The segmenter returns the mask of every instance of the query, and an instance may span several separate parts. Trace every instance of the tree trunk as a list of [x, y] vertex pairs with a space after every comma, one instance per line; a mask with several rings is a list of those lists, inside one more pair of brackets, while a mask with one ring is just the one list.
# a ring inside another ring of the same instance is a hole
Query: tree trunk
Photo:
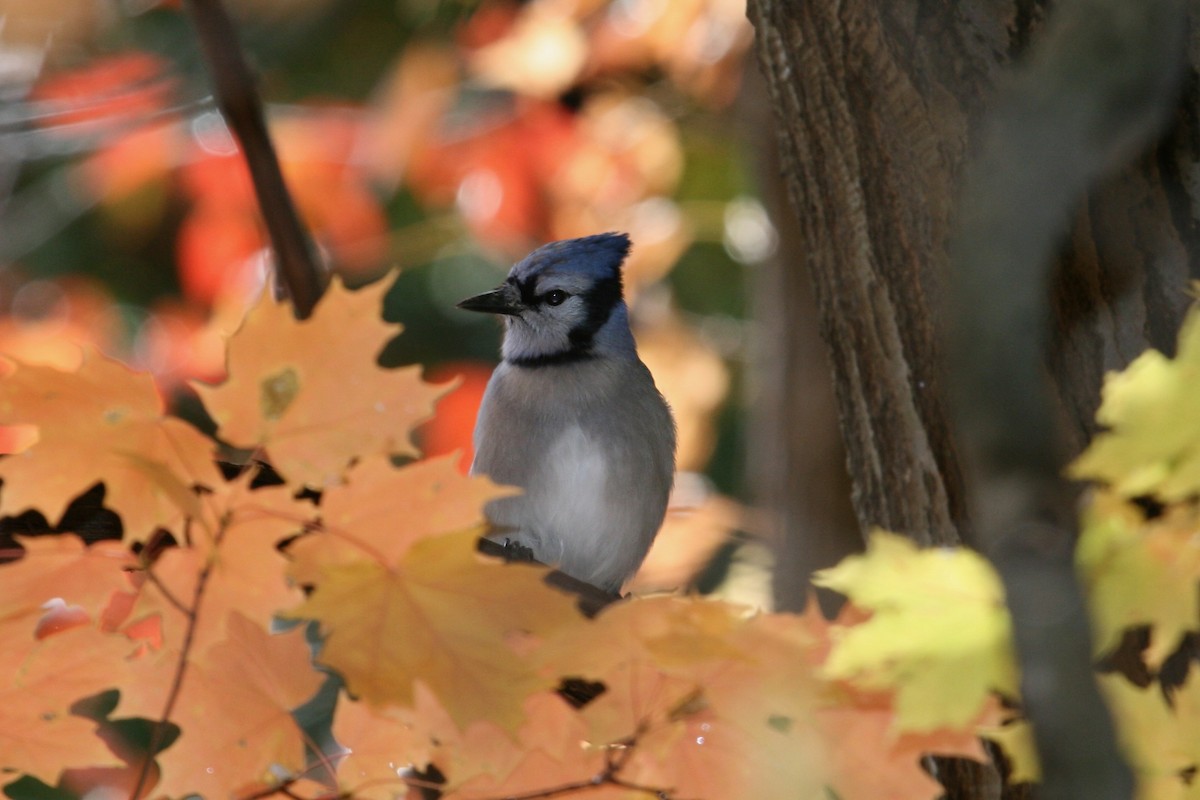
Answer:
[[[756, 490], [755, 504], [769, 510], [769, 531], [774, 549], [774, 599], [777, 610], [802, 611], [813, 591], [811, 573], [836, 564], [844, 557], [863, 548], [851, 499], [851, 485], [840, 431], [829, 358], [821, 339], [816, 303], [808, 274], [798, 267], [805, 259], [806, 242], [792, 222], [780, 154], [775, 141], [762, 142], [763, 132], [773, 130], [774, 122], [765, 83], [756, 72], [744, 80], [738, 117], [750, 151], [758, 154], [759, 191], [780, 235], [775, 254], [754, 269], [753, 316], [757, 323], [751, 433], [750, 485]], [[828, 614], [836, 611], [839, 599], [830, 590], [816, 590]]]
[[[1170, 352], [1186, 305], [1188, 276], [1198, 276], [1200, 183], [1192, 180], [1200, 154], [1195, 31], [1181, 102], [1176, 93], [1185, 27], [1183, 0], [1061, 0], [1048, 15], [1041, 0], [843, 0], [836, 2], [749, 0], [760, 60], [774, 107], [795, 228], [807, 257], [798, 265], [811, 279], [829, 358], [859, 527], [883, 526], [926, 544], [972, 543], [989, 550], [1005, 578], [1025, 674], [1052, 675], [1053, 692], [1025, 691], [1047, 770], [1046, 797], [1119, 797], [1129, 792], [1088, 674], [1085, 620], [1070, 570], [1070, 527], [1043, 506], [1047, 493], [1063, 508], [1058, 470], [1092, 435], [1102, 376], [1151, 346]], [[995, 797], [994, 777], [962, 773], [946, 783], [952, 797]], [[1171, 102], [1178, 104], [1171, 130], [1150, 153], [1134, 161]], [[940, 336], [942, 307], [965, 319], [951, 343]], [[963, 355], [950, 373], [942, 366], [949, 343]], [[1050, 609], [1063, 612], [1059, 627], [1039, 627]], [[946, 377], [966, 386], [951, 394]], [[1026, 64], [1012, 77], [1013, 60]]]

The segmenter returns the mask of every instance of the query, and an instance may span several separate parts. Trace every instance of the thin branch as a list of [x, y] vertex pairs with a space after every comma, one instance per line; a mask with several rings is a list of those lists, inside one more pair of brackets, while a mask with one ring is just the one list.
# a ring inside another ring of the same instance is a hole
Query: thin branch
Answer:
[[279, 794], [294, 798], [294, 794], [290, 792], [290, 786], [295, 783], [298, 779], [297, 777], [287, 779], [276, 785], [263, 788], [248, 795], [239, 798], [239, 800], [259, 800]]
[[292, 301], [295, 315], [300, 319], [308, 318], [324, 289], [324, 271], [318, 266], [311, 243], [284, 182], [278, 159], [266, 127], [262, 103], [255, 86], [255, 80], [239, 46], [236, 30], [220, 0], [188, 0], [187, 5], [197, 32], [203, 54], [213, 81], [217, 104], [240, 145], [250, 171], [263, 218], [275, 253], [278, 274]]
[[[199, 609], [216, 561], [210, 559], [199, 573], [192, 599], [191, 607], [175, 672], [160, 719], [154, 725], [137, 780], [129, 796], [130, 800], [136, 800], [141, 796], [149, 778], [151, 766], [162, 743], [166, 728], [182, 690], [183, 682], [188, 666], [188, 661], [194, 641], [199, 618]], [[214, 547], [218, 546], [226, 530], [223, 524], [218, 531], [214, 543]]]
[[619, 742], [620, 746], [608, 748], [605, 753], [605, 768], [591, 778], [519, 795], [509, 795], [497, 800], [545, 800], [603, 786], [613, 786], [650, 795], [658, 800], [673, 800], [670, 790], [633, 783], [620, 778], [619, 774], [629, 759], [637, 742], [637, 734]]
[[294, 800], [344, 800], [350, 797], [349, 793], [338, 791], [334, 791], [327, 794], [321, 794], [314, 798], [300, 795], [292, 791], [291, 787], [301, 779], [304, 775], [298, 775], [280, 782], [279, 784], [261, 789], [248, 795], [242, 796], [237, 800], [261, 800], [279, 794], [283, 795]]
[[190, 608], [176, 597], [170, 589], [163, 583], [147, 564], [143, 569], [143, 573], [146, 577], [158, 590], [168, 602], [172, 606], [182, 613], [186, 617], [190, 620], [194, 617], [194, 609]]

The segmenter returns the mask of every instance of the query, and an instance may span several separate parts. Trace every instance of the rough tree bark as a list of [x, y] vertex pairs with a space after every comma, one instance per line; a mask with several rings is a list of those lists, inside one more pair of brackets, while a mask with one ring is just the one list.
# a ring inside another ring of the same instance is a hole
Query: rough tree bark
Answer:
[[[1066, 47], [1083, 43], [1112, 59], [1088, 69], [1111, 73], [1114, 85], [1060, 120], [1024, 143], [1048, 155], [1062, 147], [1048, 174], [1061, 168], [1065, 188], [1051, 185], [1049, 205], [1026, 208], [1034, 249], [1020, 253], [1016, 214], [1002, 235], [972, 222], [965, 238], [995, 236], [1008, 250], [991, 260], [993, 283], [967, 287], [974, 304], [958, 310], [984, 318], [972, 335], [1006, 334], [1017, 344], [1009, 352], [979, 356], [968, 395], [981, 407], [976, 423], [987, 443], [970, 447], [970, 494], [952, 432], [952, 399], [944, 387], [938, 312], [956, 268], [985, 269], [991, 253], [950, 246], [963, 223], [957, 212], [966, 172], [976, 151], [988, 151], [989, 116], [997, 98], [1021, 83], [1008, 70], [1052, 28], [1041, 0], [845, 0], [825, 3], [749, 0], [761, 61], [774, 104], [796, 231], [805, 244], [802, 268], [813, 281], [823, 339], [829, 352], [859, 525], [889, 527], [928, 545], [970, 541], [996, 553], [996, 531], [1019, 526], [1025, 555], [1002, 563], [1017, 625], [1019, 647], [1038, 647], [1028, 634], [1051, 603], [1060, 603], [1080, 633], [1026, 672], [1056, 676], [1050, 693], [1025, 692], [1032, 714], [1057, 736], [1095, 723], [1094, 697], [1070, 697], [1062, 678], [1088, 689], [1085, 635], [1069, 565], [1069, 528], [1037, 505], [1045, 499], [1013, 477], [1057, 482], [1053, 472], [1093, 434], [1101, 377], [1150, 346], [1170, 352], [1187, 301], [1187, 279], [1200, 273], [1200, 185], [1193, 179], [1200, 156], [1196, 35], [1183, 0], [1114, 3], [1107, 0], [1063, 0], [1053, 8], [1067, 20], [1054, 34]], [[1051, 797], [1128, 797], [1127, 777], [1110, 770], [1112, 738], [1085, 730], [1079, 746], [1040, 737]], [[1008, 138], [1037, 128], [1032, 111], [1063, 105], [1028, 76], [1019, 102], [1008, 102]], [[947, 782], [951, 797], [995, 797], [995, 781], [987, 775], [960, 775]], [[1167, 109], [1165, 101], [1178, 102], [1172, 128], [1150, 153], [1129, 164]], [[1020, 316], [987, 319], [991, 298], [1021, 294]], [[1190, 47], [1182, 100], [1176, 100], [1175, 48], [1182, 64], [1185, 33]], [[1090, 770], [1101, 789], [1086, 795], [1076, 780]], [[1063, 435], [1064, 451], [1056, 451], [1045, 432], [1054, 427]], [[1090, 92], [1092, 74], [1082, 69], [1070, 78]], [[1017, 256], [1033, 259], [1033, 269], [1006, 270]], [[1053, 287], [1036, 280], [1056, 258]], [[1040, 386], [1048, 376], [1055, 402], [1051, 407]], [[994, 369], [1007, 358], [1020, 375]], [[1025, 432], [1012, 433], [1030, 407]], [[1042, 700], [1053, 713], [1038, 718]]]

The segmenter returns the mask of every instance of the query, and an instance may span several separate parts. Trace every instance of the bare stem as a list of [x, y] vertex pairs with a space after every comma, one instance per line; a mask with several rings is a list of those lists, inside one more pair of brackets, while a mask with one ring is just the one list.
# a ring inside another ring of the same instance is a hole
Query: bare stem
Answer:
[[153, 584], [168, 602], [171, 605], [191, 620], [194, 615], [193, 609], [187, 606], [175, 596], [173, 592], [163, 583], [147, 564], [143, 569], [143, 573], [149, 582]]
[[544, 800], [584, 791], [602, 786], [613, 786], [650, 795], [658, 800], [673, 800], [670, 790], [639, 785], [622, 779], [619, 774], [625, 766], [637, 743], [636, 734], [621, 742], [619, 747], [609, 748], [605, 754], [605, 769], [588, 779], [519, 795], [509, 795], [497, 800]]
[[[199, 618], [199, 608], [216, 562], [209, 560], [199, 574], [189, 607], [179, 604], [187, 616], [187, 623], [176, 668], [164, 707], [159, 719], [154, 725], [137, 780], [129, 796], [130, 800], [137, 800], [143, 792], [149, 779], [151, 766], [160, 747], [168, 724], [181, 692], [190, 654], [194, 641]], [[226, 530], [226, 520], [222, 520], [214, 542], [214, 549], [219, 546]]]
[[240, 145], [250, 171], [261, 211], [274, 251], [279, 276], [291, 299], [296, 317], [302, 319], [308, 318], [324, 289], [324, 271], [318, 267], [308, 235], [298, 216], [295, 205], [284, 181], [277, 156], [266, 127], [262, 103], [255, 86], [255, 80], [241, 50], [235, 28], [220, 0], [186, 0], [213, 83], [217, 104]]

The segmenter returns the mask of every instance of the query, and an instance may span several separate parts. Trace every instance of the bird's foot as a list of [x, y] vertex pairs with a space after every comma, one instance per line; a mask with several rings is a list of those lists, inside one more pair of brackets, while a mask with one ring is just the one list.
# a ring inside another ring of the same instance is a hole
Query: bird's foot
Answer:
[[507, 562], [537, 562], [533, 549], [506, 537], [503, 541], [503, 556]]

